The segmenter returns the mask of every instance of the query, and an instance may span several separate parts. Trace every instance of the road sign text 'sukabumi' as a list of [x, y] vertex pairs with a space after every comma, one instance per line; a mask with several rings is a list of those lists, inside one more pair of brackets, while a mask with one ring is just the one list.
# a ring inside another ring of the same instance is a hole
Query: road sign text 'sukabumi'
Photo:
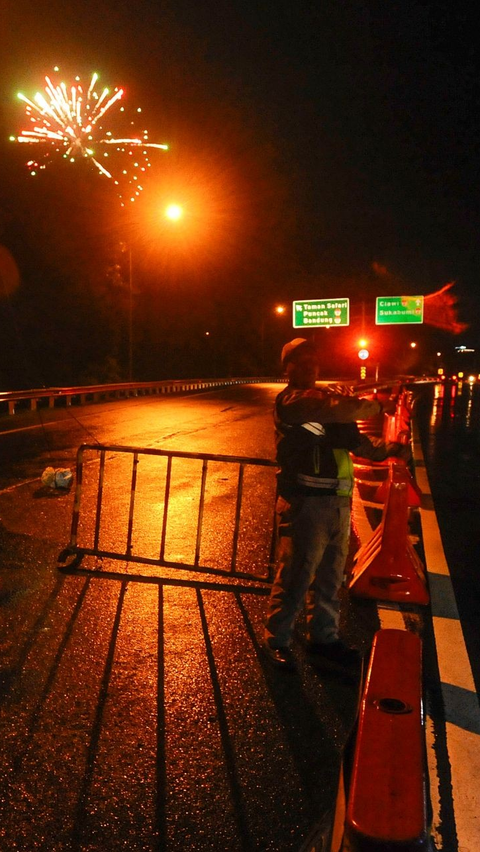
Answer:
[[293, 327], [296, 328], [330, 326], [349, 326], [349, 298], [338, 298], [332, 299], [293, 301]]
[[423, 323], [424, 296], [389, 296], [387, 297], [377, 297], [376, 302], [376, 324], [394, 324]]

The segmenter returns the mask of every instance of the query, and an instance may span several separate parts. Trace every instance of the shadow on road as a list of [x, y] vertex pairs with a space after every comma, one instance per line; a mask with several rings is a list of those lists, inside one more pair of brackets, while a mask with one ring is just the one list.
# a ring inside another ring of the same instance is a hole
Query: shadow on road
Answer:
[[120, 573], [106, 568], [69, 568], [51, 576], [50, 586], [37, 601], [28, 596], [18, 601], [18, 617], [23, 620], [15, 661], [3, 677], [1, 724], [4, 733], [1, 788], [9, 807], [1, 830], [8, 848], [76, 850], [215, 850], [222, 849], [297, 852], [314, 825], [333, 805], [342, 750], [355, 715], [359, 682], [315, 670], [306, 660], [301, 635], [295, 644], [299, 673], [291, 675], [272, 669], [261, 653], [260, 642], [268, 586], [179, 575], [160, 578], [149, 574]]

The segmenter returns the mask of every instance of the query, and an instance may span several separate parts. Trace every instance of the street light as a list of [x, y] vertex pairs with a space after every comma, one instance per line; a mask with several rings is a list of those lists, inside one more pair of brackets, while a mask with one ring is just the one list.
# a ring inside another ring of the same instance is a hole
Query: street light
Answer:
[[182, 217], [183, 213], [183, 208], [179, 205], [175, 203], [171, 203], [166, 207], [165, 211], [165, 215], [169, 220], [174, 221], [178, 221]]
[[[130, 383], [133, 379], [133, 278], [132, 247], [131, 243], [127, 245], [123, 244], [123, 251], [128, 250], [128, 271], [129, 293], [129, 306], [128, 337], [128, 376]], [[164, 210], [163, 214], [165, 218], [173, 222], [179, 221], [183, 215], [183, 210], [182, 206], [176, 203], [170, 203]]]

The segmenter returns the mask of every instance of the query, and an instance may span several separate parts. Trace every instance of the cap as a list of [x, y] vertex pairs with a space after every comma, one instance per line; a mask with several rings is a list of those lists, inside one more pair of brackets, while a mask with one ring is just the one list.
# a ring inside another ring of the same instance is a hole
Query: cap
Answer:
[[313, 342], [303, 338], [295, 338], [284, 346], [282, 350], [281, 357], [282, 366], [284, 367], [301, 351], [308, 351], [316, 355], [318, 354], [316, 347]]

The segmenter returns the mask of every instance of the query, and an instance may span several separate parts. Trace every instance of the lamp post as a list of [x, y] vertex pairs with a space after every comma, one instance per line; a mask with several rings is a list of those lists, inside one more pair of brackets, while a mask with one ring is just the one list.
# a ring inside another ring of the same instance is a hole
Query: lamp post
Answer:
[[[128, 381], [133, 381], [133, 260], [132, 243], [131, 240], [128, 244], [122, 243], [122, 251], [128, 251]], [[177, 222], [183, 217], [183, 209], [179, 204], [171, 203], [163, 210], [163, 216], [171, 222]]]
[[[122, 240], [119, 244], [120, 253], [127, 255], [127, 270], [126, 274], [128, 291], [127, 322], [128, 345], [127, 362], [127, 373], [128, 381], [132, 381], [133, 349], [132, 337], [133, 325], [133, 297], [132, 254], [132, 249], [131, 242], [126, 242]], [[125, 287], [125, 266], [122, 267], [121, 278], [122, 286]]]
[[133, 379], [133, 300], [132, 277], [132, 251], [131, 244], [128, 245], [128, 269], [129, 291], [128, 325], [128, 379], [131, 383]]
[[[265, 317], [263, 314], [260, 328], [261, 350], [261, 362], [262, 372], [265, 368]], [[286, 307], [282, 304], [278, 304], [273, 307], [272, 313], [278, 317], [285, 315], [286, 311]]]

